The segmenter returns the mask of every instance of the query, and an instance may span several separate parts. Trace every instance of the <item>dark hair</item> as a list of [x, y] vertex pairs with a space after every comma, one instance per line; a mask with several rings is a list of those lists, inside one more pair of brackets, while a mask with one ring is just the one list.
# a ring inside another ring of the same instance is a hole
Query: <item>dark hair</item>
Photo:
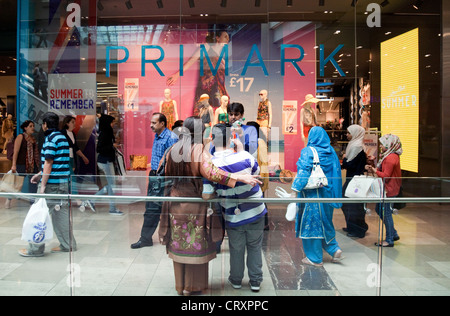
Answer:
[[165, 115], [159, 112], [156, 112], [151, 116], [158, 115], [158, 122], [164, 122], [164, 126], [167, 127], [167, 119]]
[[231, 136], [231, 125], [229, 124], [220, 123], [215, 125], [214, 125], [212, 129], [212, 135], [213, 143], [215, 147], [226, 147], [229, 145]]
[[75, 117], [74, 117], [70, 115], [66, 115], [63, 120], [62, 123], [62, 129], [68, 129], [68, 128], [67, 124], [71, 122], [72, 120], [76, 120]]
[[27, 128], [31, 123], [35, 123], [31, 120], [27, 120], [23, 122], [20, 126], [21, 129], [24, 130], [25, 130], [26, 126]]
[[43, 119], [43, 123], [46, 123], [48, 129], [58, 129], [59, 125], [59, 119], [58, 115], [52, 112], [48, 112], [44, 114]]
[[257, 131], [257, 137], [260, 138], [266, 142], [267, 142], [267, 140], [264, 133], [260, 133], [260, 126], [257, 122], [253, 121], [251, 121], [246, 123], [247, 126], [251, 126], [255, 127], [255, 128]]
[[172, 127], [172, 131], [173, 130], [178, 127], [182, 127], [183, 125], [183, 120], [178, 120], [176, 121], [175, 121]]
[[232, 103], [228, 106], [227, 111], [229, 113], [236, 113], [236, 112], [241, 114], [242, 116], [244, 113], [244, 106], [240, 103], [235, 102], [233, 103]]

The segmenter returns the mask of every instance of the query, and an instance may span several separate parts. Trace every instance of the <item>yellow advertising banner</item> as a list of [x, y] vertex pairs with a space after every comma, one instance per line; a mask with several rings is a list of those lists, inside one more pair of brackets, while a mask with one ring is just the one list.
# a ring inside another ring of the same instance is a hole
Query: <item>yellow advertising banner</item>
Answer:
[[419, 29], [415, 29], [381, 43], [381, 131], [383, 135], [388, 134], [394, 134], [398, 136], [402, 142], [403, 152], [401, 156], [401, 169], [417, 173], [418, 172], [419, 128]]

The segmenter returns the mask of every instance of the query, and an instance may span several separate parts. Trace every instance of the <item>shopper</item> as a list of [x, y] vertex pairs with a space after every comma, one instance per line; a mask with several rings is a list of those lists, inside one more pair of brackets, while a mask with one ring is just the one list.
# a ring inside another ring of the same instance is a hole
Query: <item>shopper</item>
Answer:
[[[178, 136], [167, 128], [167, 119], [165, 115], [157, 112], [153, 114], [151, 121], [151, 129], [155, 134], [155, 138], [153, 143], [151, 161], [151, 169], [149, 173], [149, 178], [147, 194], [149, 196], [162, 196], [164, 192], [164, 187], [161, 187], [159, 179], [156, 177], [159, 164], [166, 150], [178, 141]], [[145, 205], [144, 221], [141, 231], [140, 239], [131, 245], [132, 250], [153, 245], [152, 237], [158, 225], [160, 218], [162, 203], [160, 202], [147, 202]]]
[[258, 145], [258, 137], [256, 129], [252, 126], [246, 125], [244, 123], [244, 106], [240, 103], [235, 102], [228, 106], [228, 113], [230, 122], [233, 126], [234, 131], [240, 139], [244, 145], [244, 149], [251, 154], [256, 153]]
[[[169, 256], [174, 262], [176, 289], [179, 294], [188, 295], [203, 291], [208, 288], [208, 262], [216, 257], [216, 241], [222, 240], [223, 234], [220, 217], [215, 215], [213, 210], [209, 210], [208, 203], [191, 203], [167, 201], [163, 203], [159, 232], [159, 236], [162, 244], [166, 245]], [[165, 168], [166, 181], [172, 181], [170, 187], [166, 188], [166, 196], [171, 197], [202, 197], [202, 176], [225, 186], [235, 187], [237, 181], [241, 181], [255, 185], [259, 182], [253, 176], [245, 175], [234, 175], [220, 170], [210, 163], [210, 159], [205, 157], [204, 147], [202, 143], [202, 136], [204, 132], [204, 126], [202, 120], [197, 117], [189, 117], [184, 121], [184, 125], [181, 129], [180, 140], [168, 150]]]
[[[59, 125], [59, 117], [55, 113], [47, 112], [43, 117], [43, 121], [42, 128], [45, 134], [45, 139], [41, 153], [42, 171], [32, 177], [31, 182], [36, 184], [41, 179], [38, 188], [38, 193], [43, 194], [62, 194], [66, 195], [69, 193], [68, 186], [68, 180], [70, 173], [69, 158], [69, 145], [64, 135], [58, 131]], [[77, 247], [75, 239], [73, 235], [73, 229], [70, 224], [70, 214], [67, 200], [46, 199], [52, 219], [53, 229], [60, 243], [58, 247], [51, 249], [51, 253], [57, 253], [75, 251]], [[22, 249], [18, 251], [20, 255], [26, 257], [39, 257], [44, 255], [45, 244], [39, 245], [29, 243], [28, 249]]]
[[[343, 191], [344, 193], [349, 183], [355, 175], [363, 175], [365, 171], [365, 167], [367, 163], [367, 157], [364, 144], [365, 129], [359, 125], [355, 124], [347, 127], [347, 137], [349, 141], [343, 159], [341, 167], [342, 169], [346, 169], [346, 180], [343, 187]], [[346, 228], [343, 230], [347, 232], [347, 236], [351, 237], [364, 238], [369, 226], [365, 221], [365, 209], [363, 203], [343, 203], [342, 208], [346, 222]]]
[[[102, 195], [106, 194], [110, 196], [114, 195], [113, 187], [115, 183], [115, 171], [114, 167], [115, 155], [115, 139], [113, 129], [115, 118], [109, 115], [102, 114], [99, 120], [99, 133], [97, 145], [97, 154], [98, 152], [97, 162], [98, 168], [104, 173], [107, 184], [100, 190], [95, 195]], [[109, 201], [109, 214], [121, 216], [124, 213], [117, 209], [114, 201]], [[93, 203], [87, 200], [86, 203], [95, 213], [95, 207]]]
[[[382, 151], [381, 158], [376, 168], [366, 164], [366, 169], [384, 180], [384, 191], [387, 197], [398, 197], [402, 183], [400, 161], [400, 156], [403, 152], [401, 141], [398, 136], [392, 134], [388, 134], [383, 136], [379, 139]], [[376, 208], [377, 214], [380, 216], [386, 228], [386, 237], [385, 241], [375, 243], [376, 246], [389, 247], [394, 247], [394, 241], [401, 239], [395, 229], [392, 213], [393, 209], [393, 203], [377, 203]]]
[[[14, 173], [16, 172], [25, 177], [21, 193], [37, 193], [37, 185], [30, 182], [31, 178], [31, 174], [36, 174], [40, 169], [40, 156], [37, 142], [33, 135], [35, 132], [35, 126], [33, 121], [27, 120], [21, 124], [22, 133], [17, 136], [14, 142], [14, 148], [11, 171]], [[5, 208], [9, 209], [11, 206], [11, 200], [9, 197], [5, 203]]]
[[[78, 194], [77, 188], [75, 184], [76, 180], [75, 176], [77, 163], [76, 156], [80, 157], [83, 161], [85, 165], [89, 165], [89, 160], [79, 148], [76, 140], [76, 136], [73, 131], [75, 127], [76, 123], [76, 118], [70, 115], [68, 115], [63, 118], [61, 133], [66, 136], [66, 138], [69, 144], [70, 156], [70, 167], [71, 175], [70, 179], [71, 187], [71, 194]], [[82, 205], [85, 207], [89, 202], [85, 201]]]
[[[264, 226], [264, 215], [268, 212], [264, 203], [232, 202], [226, 199], [238, 199], [261, 198], [263, 195], [260, 187], [244, 184], [231, 188], [218, 184], [213, 186], [211, 182], [205, 181], [203, 190], [205, 194], [213, 194], [215, 191], [219, 197], [223, 198], [221, 205], [223, 212], [229, 241], [230, 257], [230, 274], [228, 279], [233, 288], [241, 288], [242, 280], [244, 276], [245, 262], [245, 253], [247, 250], [247, 267], [250, 281], [249, 284], [253, 291], [259, 291], [261, 283], [263, 279], [262, 266], [262, 245]], [[232, 139], [231, 130], [231, 126], [227, 124], [217, 124], [212, 129], [213, 143], [215, 147], [215, 152], [212, 161], [214, 165], [225, 171], [237, 173], [259, 175], [259, 167], [255, 158], [244, 149], [236, 153], [230, 146]]]
[[[334, 149], [330, 144], [330, 139], [325, 130], [321, 127], [316, 126], [311, 128], [308, 137], [307, 147], [302, 149], [300, 157], [297, 163], [297, 175], [292, 185], [292, 189], [297, 192], [299, 198], [342, 198], [342, 184], [340, 163], [338, 158]], [[338, 208], [342, 207], [342, 203], [319, 203], [309, 202], [300, 205], [295, 224], [296, 230], [296, 236], [302, 239], [303, 247], [306, 256], [302, 261], [306, 264], [317, 266], [323, 266], [323, 256], [322, 249], [332, 256], [332, 262], [336, 262], [342, 259], [342, 251], [339, 246], [336, 237], [334, 226], [332, 221], [334, 208]], [[313, 154], [311, 147], [315, 148], [318, 154], [321, 166], [328, 180], [328, 185], [318, 189], [305, 190], [304, 188], [307, 183], [313, 167]]]

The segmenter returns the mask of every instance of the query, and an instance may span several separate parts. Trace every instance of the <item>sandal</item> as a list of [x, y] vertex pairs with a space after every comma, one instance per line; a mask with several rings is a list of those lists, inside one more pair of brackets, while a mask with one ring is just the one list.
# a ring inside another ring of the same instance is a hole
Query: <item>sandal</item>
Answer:
[[380, 247], [394, 247], [394, 244], [390, 244], [385, 241], [384, 240], [381, 244], [377, 242], [374, 243], [375, 246]]
[[311, 261], [306, 257], [302, 259], [302, 262], [305, 264], [314, 266], [318, 267], [322, 267], [323, 265], [323, 263], [314, 263]]

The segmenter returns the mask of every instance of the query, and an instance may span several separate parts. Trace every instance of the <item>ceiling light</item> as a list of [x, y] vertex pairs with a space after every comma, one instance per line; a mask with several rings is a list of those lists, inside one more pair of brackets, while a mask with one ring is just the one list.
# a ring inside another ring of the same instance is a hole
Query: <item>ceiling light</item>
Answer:
[[325, 0], [319, 0], [319, 6], [324, 6], [325, 4]]
[[159, 9], [163, 8], [163, 5], [162, 0], [158, 0], [157, 3], [157, 5]]
[[390, 3], [389, 2], [388, 0], [384, 0], [380, 5], [382, 6], [380, 7], [385, 7], [386, 6]]
[[255, 7], [260, 7], [261, 3], [261, 0], [255, 0]]
[[221, 0], [221, 2], [220, 6], [222, 7], [226, 7], [227, 5], [227, 0]]
[[189, 0], [189, 6], [190, 8], [194, 8], [195, 6], [194, 0]]
[[416, 10], [420, 10], [419, 9], [422, 5], [423, 4], [423, 0], [417, 0], [413, 6]]
[[293, 3], [293, 0], [287, 0], [287, 5], [288, 7], [292, 7]]
[[102, 11], [104, 8], [104, 7], [101, 2], [100, 0], [97, 2], [97, 6], [98, 10]]
[[127, 8], [128, 9], [132, 9], [133, 7], [131, 1], [132, 0], [129, 0], [125, 2], [125, 4]]

